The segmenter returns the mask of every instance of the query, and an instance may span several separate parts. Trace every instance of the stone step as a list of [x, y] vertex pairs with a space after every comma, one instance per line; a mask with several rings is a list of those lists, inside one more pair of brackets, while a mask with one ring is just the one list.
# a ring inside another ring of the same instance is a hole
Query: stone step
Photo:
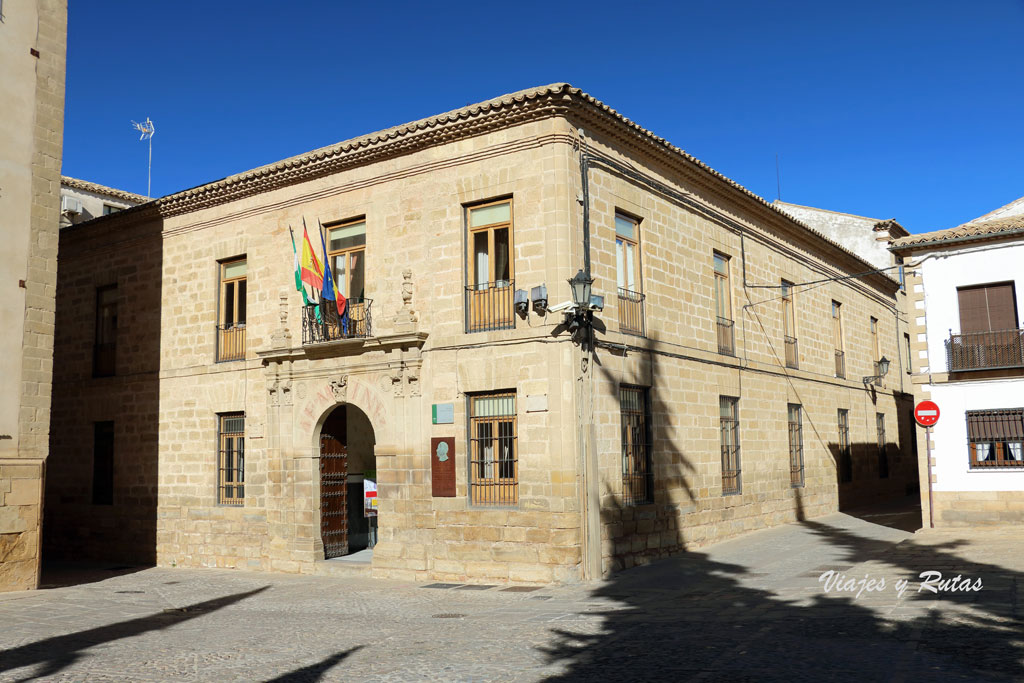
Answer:
[[322, 576], [345, 577], [351, 577], [355, 576], [370, 577], [371, 573], [371, 562], [367, 561], [356, 561], [340, 559], [334, 559], [330, 560], [320, 561], [314, 563], [314, 574]]

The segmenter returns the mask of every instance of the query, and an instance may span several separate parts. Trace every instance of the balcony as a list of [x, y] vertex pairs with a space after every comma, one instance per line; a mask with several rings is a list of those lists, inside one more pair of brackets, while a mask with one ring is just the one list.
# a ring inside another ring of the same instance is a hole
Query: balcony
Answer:
[[645, 336], [644, 317], [644, 305], [645, 295], [619, 287], [618, 292], [618, 302], [619, 332], [640, 336]]
[[515, 286], [514, 280], [503, 280], [494, 282], [479, 283], [465, 287], [465, 302], [467, 314], [467, 333], [515, 328], [513, 297]]
[[734, 321], [721, 317], [717, 317], [717, 331], [718, 353], [726, 355], [735, 355], [734, 328]]
[[349, 299], [344, 316], [339, 317], [336, 307], [330, 302], [321, 307], [321, 316], [317, 318], [315, 306], [304, 306], [302, 315], [303, 329], [303, 344], [313, 344], [368, 337], [372, 335], [371, 299]]
[[218, 362], [241, 360], [245, 358], [245, 323], [239, 324], [217, 325], [217, 351], [216, 358]]
[[840, 350], [835, 350], [835, 377], [840, 378], [845, 378], [846, 375], [845, 370], [845, 353]]
[[785, 354], [785, 363], [787, 368], [798, 369], [799, 365], [799, 356], [797, 339], [789, 336], [784, 336]]
[[951, 334], [946, 343], [947, 371], [954, 372], [997, 369], [1024, 368], [1024, 330], [1018, 329], [993, 331], [959, 334]]

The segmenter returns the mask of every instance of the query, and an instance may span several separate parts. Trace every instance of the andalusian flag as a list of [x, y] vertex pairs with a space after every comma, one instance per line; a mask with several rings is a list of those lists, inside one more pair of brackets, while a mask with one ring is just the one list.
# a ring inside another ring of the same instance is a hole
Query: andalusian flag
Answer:
[[289, 230], [293, 247], [294, 267], [294, 273], [296, 290], [302, 295], [303, 301], [305, 306], [310, 306], [310, 301], [302, 285], [300, 269], [300, 262], [294, 239], [294, 233], [289, 225]]

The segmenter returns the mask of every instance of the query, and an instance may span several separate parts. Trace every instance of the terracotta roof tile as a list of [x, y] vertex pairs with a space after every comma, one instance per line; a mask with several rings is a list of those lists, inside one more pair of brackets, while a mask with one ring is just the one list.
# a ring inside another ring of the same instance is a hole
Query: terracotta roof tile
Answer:
[[965, 241], [973, 239], [984, 239], [1004, 233], [1024, 232], [1024, 214], [1020, 214], [998, 219], [982, 221], [973, 221], [948, 229], [916, 234], [909, 237], [899, 239], [893, 243], [892, 250], [902, 250], [913, 246], [951, 241]]
[[71, 188], [108, 196], [139, 204], [145, 203], [151, 201], [146, 197], [129, 192], [105, 186], [99, 184], [62, 175], [61, 180], [62, 186], [66, 186]]

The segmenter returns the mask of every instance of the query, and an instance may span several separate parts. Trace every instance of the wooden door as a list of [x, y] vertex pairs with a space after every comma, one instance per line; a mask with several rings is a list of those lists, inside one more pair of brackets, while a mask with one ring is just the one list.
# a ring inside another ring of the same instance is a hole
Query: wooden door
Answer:
[[324, 547], [325, 559], [348, 555], [347, 467], [347, 448], [342, 440], [330, 434], [322, 433], [320, 445], [321, 533]]

